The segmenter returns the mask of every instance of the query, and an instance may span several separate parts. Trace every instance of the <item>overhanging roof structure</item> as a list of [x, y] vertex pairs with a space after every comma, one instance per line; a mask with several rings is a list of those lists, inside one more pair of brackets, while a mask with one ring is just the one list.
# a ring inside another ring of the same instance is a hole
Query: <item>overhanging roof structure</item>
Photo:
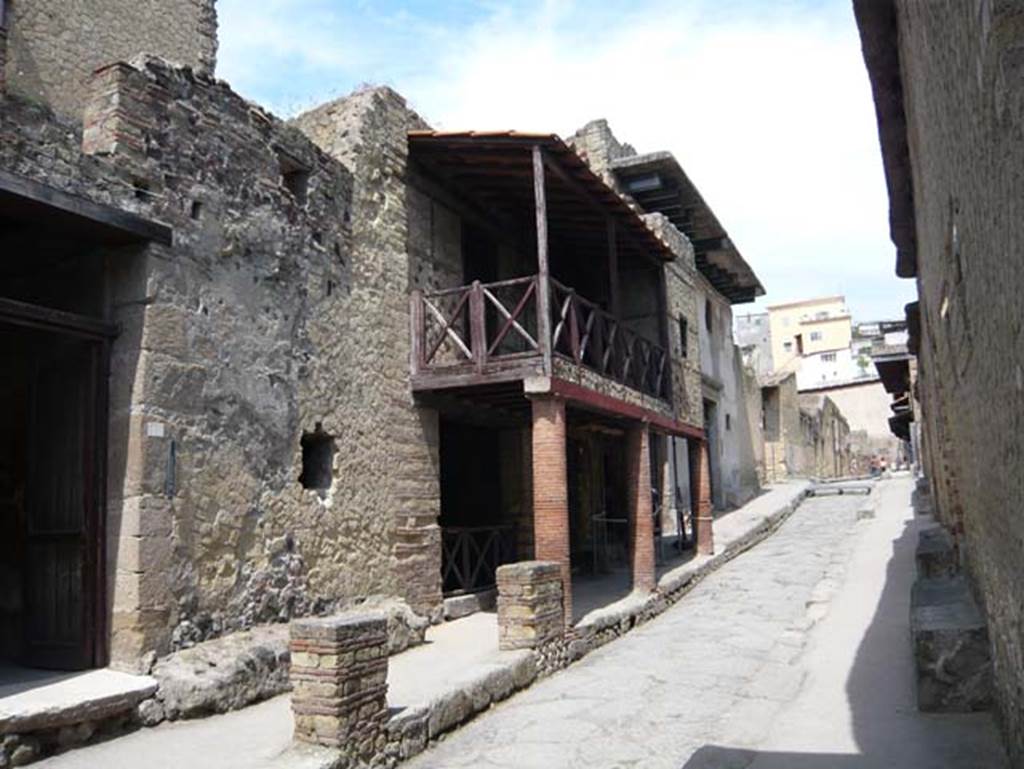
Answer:
[[607, 247], [609, 219], [614, 221], [618, 234], [618, 253], [667, 261], [674, 260], [675, 254], [646, 224], [641, 217], [617, 192], [612, 189], [556, 134], [503, 131], [490, 132], [414, 130], [407, 133], [410, 157], [432, 175], [463, 192], [481, 209], [507, 214], [534, 208], [533, 147], [539, 147], [543, 153], [548, 217], [551, 229], [572, 240], [576, 246], [602, 254]]
[[690, 240], [694, 247], [697, 267], [715, 288], [733, 304], [750, 302], [766, 292], [752, 269], [744, 259], [713, 211], [672, 154], [668, 152], [655, 152], [621, 158], [613, 161], [611, 168], [627, 192], [646, 212], [661, 212]]

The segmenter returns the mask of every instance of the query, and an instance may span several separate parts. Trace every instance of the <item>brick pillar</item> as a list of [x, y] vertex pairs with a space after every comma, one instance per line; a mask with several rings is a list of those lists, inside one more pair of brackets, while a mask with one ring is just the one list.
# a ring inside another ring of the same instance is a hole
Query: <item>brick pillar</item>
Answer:
[[631, 426], [628, 430], [626, 440], [627, 486], [630, 525], [633, 586], [634, 591], [651, 592], [655, 589], [655, 568], [654, 529], [652, 513], [649, 431], [645, 422]]
[[295, 738], [300, 741], [343, 748], [348, 758], [369, 761], [380, 747], [378, 743], [383, 735], [388, 715], [386, 696], [388, 663], [386, 619], [379, 615], [343, 615], [332, 617], [294, 620], [290, 627], [292, 706], [295, 718]]
[[563, 605], [561, 564], [555, 562], [526, 561], [499, 566], [496, 573], [498, 595], [497, 605], [500, 650], [534, 649], [562, 635], [565, 627]]
[[691, 480], [692, 488], [696, 490], [696, 503], [694, 513], [697, 526], [697, 553], [709, 555], [714, 554], [713, 524], [708, 444], [706, 440], [691, 441]]
[[572, 616], [570, 552], [565, 403], [558, 398], [539, 396], [532, 399], [532, 474], [534, 529], [534, 557], [538, 560], [551, 561], [559, 564], [563, 583], [563, 609], [566, 624], [571, 624]]

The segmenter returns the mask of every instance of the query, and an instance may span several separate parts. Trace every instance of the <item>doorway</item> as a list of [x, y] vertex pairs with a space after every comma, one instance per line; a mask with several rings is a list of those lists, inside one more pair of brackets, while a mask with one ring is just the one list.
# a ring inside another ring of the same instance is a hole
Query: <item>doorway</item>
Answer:
[[37, 318], [14, 321], [6, 311], [0, 326], [0, 351], [6, 371], [0, 381], [0, 658], [23, 665], [58, 670], [79, 670], [105, 664], [104, 601], [104, 538], [106, 383], [107, 339], [60, 330]]

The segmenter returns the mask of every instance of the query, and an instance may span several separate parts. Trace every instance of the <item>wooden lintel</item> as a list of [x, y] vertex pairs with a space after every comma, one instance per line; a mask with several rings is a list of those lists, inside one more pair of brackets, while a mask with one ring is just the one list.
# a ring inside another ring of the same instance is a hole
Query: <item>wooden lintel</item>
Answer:
[[705, 434], [703, 429], [683, 423], [665, 415], [644, 407], [629, 403], [620, 399], [553, 376], [550, 381], [550, 394], [567, 400], [580, 407], [622, 418], [645, 422], [655, 429], [669, 434], [704, 440]]
[[108, 339], [118, 336], [119, 326], [100, 319], [4, 298], [0, 298], [0, 323], [15, 325], [93, 339]]
[[0, 170], [0, 211], [5, 197], [56, 210], [73, 219], [81, 220], [115, 230], [125, 240], [147, 240], [170, 246], [173, 241], [173, 230], [168, 226], [108, 205], [100, 204], [24, 177]]

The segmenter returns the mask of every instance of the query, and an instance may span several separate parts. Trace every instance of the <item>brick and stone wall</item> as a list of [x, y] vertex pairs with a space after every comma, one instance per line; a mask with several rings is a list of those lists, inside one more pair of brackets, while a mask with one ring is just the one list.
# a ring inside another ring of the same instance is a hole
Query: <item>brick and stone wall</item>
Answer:
[[927, 468], [939, 517], [955, 534], [987, 618], [992, 647], [997, 705], [1014, 766], [1024, 762], [1024, 577], [1020, 565], [1024, 559], [1024, 474], [1018, 471], [1024, 444], [1024, 335], [1021, 328], [1021, 250], [1024, 239], [1024, 201], [1019, 170], [1024, 166], [1024, 56], [1024, 19], [1015, 3], [965, 2], [919, 3], [897, 1], [899, 52], [912, 179], [918, 289], [921, 315], [918, 380]]
[[10, 93], [48, 106], [61, 115], [79, 119], [86, 98], [87, 84], [93, 71], [116, 61], [129, 59], [141, 54], [157, 55], [201, 73], [212, 74], [215, 65], [217, 45], [217, 28], [215, 0], [109, 0], [87, 3], [71, 0], [31, 0], [7, 3], [7, 51], [5, 72], [6, 86]]

